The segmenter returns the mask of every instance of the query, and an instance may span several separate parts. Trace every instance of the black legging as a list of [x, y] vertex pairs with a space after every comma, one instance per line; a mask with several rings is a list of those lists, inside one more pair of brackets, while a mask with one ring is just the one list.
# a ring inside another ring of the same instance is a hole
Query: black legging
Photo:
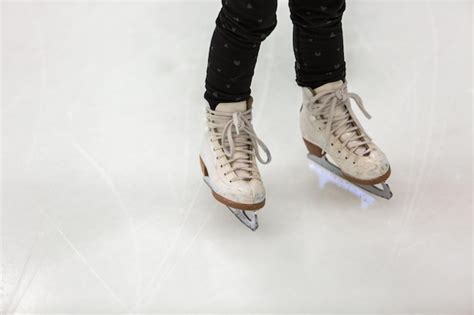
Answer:
[[[206, 88], [205, 97], [213, 110], [218, 103], [240, 101], [248, 99], [251, 92], [250, 87], [261, 42], [274, 30], [277, 22], [276, 18], [277, 0], [222, 0], [222, 8], [218, 16], [210, 47], [206, 81]], [[341, 19], [345, 8], [345, 0], [289, 0], [289, 4], [293, 26], [293, 42], [295, 58], [296, 83], [301, 86], [314, 88], [329, 82], [345, 79], [345, 65], [343, 47], [343, 39]]]

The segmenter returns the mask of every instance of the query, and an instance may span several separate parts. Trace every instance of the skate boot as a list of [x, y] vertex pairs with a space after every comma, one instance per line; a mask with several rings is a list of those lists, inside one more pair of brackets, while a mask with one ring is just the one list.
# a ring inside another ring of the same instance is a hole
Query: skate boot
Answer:
[[[246, 101], [231, 103], [220, 103], [214, 111], [207, 107], [207, 129], [200, 155], [200, 162], [205, 181], [210, 188], [215, 199], [223, 204], [243, 223], [252, 230], [256, 230], [258, 226], [257, 216], [255, 211], [263, 207], [265, 203], [265, 192], [256, 161], [266, 164], [270, 162], [271, 156], [267, 147], [257, 136], [251, 122], [252, 116], [252, 98]], [[265, 160], [261, 157], [259, 147], [264, 151], [266, 156]]]
[[[324, 85], [313, 90], [309, 88], [303, 88], [303, 104], [300, 111], [300, 126], [304, 142], [309, 152], [308, 157], [330, 171], [367, 191], [383, 198], [389, 199], [393, 196], [389, 186], [385, 183], [391, 172], [389, 163], [385, 155], [373, 142], [366, 133], [352, 111], [350, 99], [354, 100], [364, 115], [369, 119], [371, 118], [364, 107], [361, 98], [353, 93], [348, 93], [346, 83], [342, 81], [336, 81]], [[327, 159], [326, 152], [334, 162], [334, 164]]]

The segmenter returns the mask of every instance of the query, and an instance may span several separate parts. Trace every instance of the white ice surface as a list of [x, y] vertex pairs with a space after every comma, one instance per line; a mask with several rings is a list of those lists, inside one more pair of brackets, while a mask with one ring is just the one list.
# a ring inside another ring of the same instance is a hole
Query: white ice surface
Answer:
[[212, 198], [201, 177], [197, 158], [204, 122], [202, 94], [208, 46], [219, 2], [70, 2], [2, 2], [2, 86], [2, 214], [1, 289], [2, 309], [12, 312], [212, 312], [435, 313], [472, 313], [472, 1], [378, 2], [349, 2], [344, 21], [346, 54], [350, 89], [361, 95], [374, 119], [362, 122], [390, 158], [393, 173], [389, 181], [395, 196], [389, 201], [362, 196], [363, 202], [343, 183], [338, 185], [309, 163], [298, 129], [300, 91], [294, 82], [290, 24], [286, 2], [279, 5], [279, 26], [263, 45], [253, 84], [256, 131], [272, 150], [274, 161], [261, 169], [268, 193], [266, 207], [259, 213], [260, 229], [253, 234]]

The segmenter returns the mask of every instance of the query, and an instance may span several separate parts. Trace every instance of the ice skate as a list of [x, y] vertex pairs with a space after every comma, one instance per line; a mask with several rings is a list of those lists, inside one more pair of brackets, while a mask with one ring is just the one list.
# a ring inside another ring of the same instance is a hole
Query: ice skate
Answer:
[[[254, 232], [258, 227], [258, 221], [256, 211], [265, 205], [265, 191], [257, 165], [257, 160], [264, 164], [270, 163], [271, 157], [270, 152], [264, 143], [258, 138], [252, 125], [252, 98], [246, 102], [220, 103], [214, 111], [207, 107], [207, 129], [200, 155], [200, 163], [205, 182], [210, 188], [215, 199], [223, 204], [243, 223]], [[259, 147], [263, 150], [266, 156], [265, 160], [261, 157]]]
[[[390, 175], [391, 169], [385, 154], [377, 147], [366, 133], [352, 111], [350, 99], [354, 100], [364, 115], [369, 119], [371, 118], [364, 107], [361, 98], [356, 94], [347, 92], [346, 82], [336, 81], [324, 85], [313, 90], [309, 88], [303, 88], [303, 104], [300, 111], [300, 126], [304, 142], [309, 152], [308, 157], [323, 167], [363, 189], [380, 197], [389, 199], [393, 196], [389, 187], [385, 182]], [[333, 162], [328, 159], [328, 155]]]

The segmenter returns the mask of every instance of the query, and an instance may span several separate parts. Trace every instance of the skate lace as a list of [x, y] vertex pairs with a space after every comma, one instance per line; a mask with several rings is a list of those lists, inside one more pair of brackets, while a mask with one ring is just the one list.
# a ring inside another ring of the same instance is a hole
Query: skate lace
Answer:
[[[308, 99], [308, 104], [311, 111], [317, 118], [323, 121], [326, 126], [325, 135], [325, 146], [322, 148], [325, 153], [332, 134], [343, 143], [343, 146], [347, 147], [349, 151], [357, 155], [362, 156], [369, 154], [371, 151], [369, 144], [373, 141], [366, 133], [353, 113], [351, 105], [350, 99], [354, 100], [361, 111], [367, 119], [372, 118], [364, 106], [361, 98], [357, 94], [347, 92], [347, 83], [344, 82], [336, 91], [323, 91]], [[350, 135], [342, 141], [341, 137], [344, 135]], [[357, 150], [362, 147], [365, 150]]]
[[[226, 162], [221, 166], [229, 165], [236, 176], [234, 180], [248, 180], [260, 177], [256, 173], [256, 168], [254, 156], [263, 164], [268, 164], [271, 160], [271, 155], [269, 149], [265, 144], [256, 134], [251, 122], [251, 109], [243, 112], [239, 112], [229, 113], [207, 109], [208, 124], [212, 137], [212, 141], [218, 142], [218, 150], [221, 149], [226, 157]], [[236, 172], [239, 170], [244, 171], [250, 175], [238, 176]], [[261, 157], [260, 149], [262, 149], [266, 156], [265, 160]], [[240, 152], [245, 154], [235, 154]], [[222, 155], [217, 157], [219, 159]]]

